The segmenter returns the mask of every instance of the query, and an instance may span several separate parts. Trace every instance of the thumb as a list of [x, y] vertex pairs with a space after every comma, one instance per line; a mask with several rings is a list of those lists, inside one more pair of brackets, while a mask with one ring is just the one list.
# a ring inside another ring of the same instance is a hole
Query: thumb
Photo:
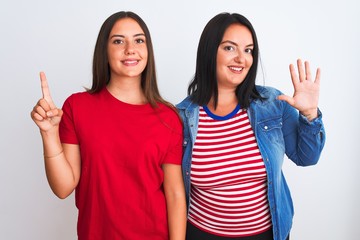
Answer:
[[277, 98], [278, 100], [285, 101], [292, 106], [294, 105], [294, 99], [292, 97], [285, 95], [279, 95]]
[[47, 117], [59, 117], [61, 118], [63, 114], [63, 113], [62, 109], [55, 108], [53, 109], [52, 109], [46, 112]]

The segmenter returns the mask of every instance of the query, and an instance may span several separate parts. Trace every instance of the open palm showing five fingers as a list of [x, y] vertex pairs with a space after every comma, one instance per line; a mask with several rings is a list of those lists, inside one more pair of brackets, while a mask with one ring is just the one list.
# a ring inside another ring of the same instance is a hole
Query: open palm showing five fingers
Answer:
[[294, 66], [290, 63], [290, 72], [292, 81], [294, 88], [294, 93], [292, 97], [284, 95], [281, 95], [277, 98], [280, 100], [284, 100], [292, 106], [300, 111], [304, 115], [311, 119], [317, 117], [317, 111], [319, 99], [320, 81], [320, 69], [318, 68], [316, 72], [315, 80], [312, 79], [309, 62], [305, 61], [304, 66], [300, 59], [297, 60], [298, 75], [296, 71]]

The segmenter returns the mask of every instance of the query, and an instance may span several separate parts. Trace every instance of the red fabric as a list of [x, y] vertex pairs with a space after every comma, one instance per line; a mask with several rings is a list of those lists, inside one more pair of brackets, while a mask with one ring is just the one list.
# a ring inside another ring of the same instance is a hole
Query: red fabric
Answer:
[[79, 211], [78, 222], [78, 236], [80, 240], [105, 239], [150, 239], [155, 240], [168, 239], [168, 233], [166, 205], [163, 189], [163, 173], [161, 165], [165, 163], [181, 164], [182, 152], [182, 125], [176, 113], [168, 107], [161, 105], [155, 111], [149, 104], [143, 105], [130, 105], [116, 99], [105, 89], [96, 94], [82, 93], [73, 94], [66, 100], [63, 107], [64, 113], [60, 126], [60, 135], [62, 143], [79, 144], [81, 152], [81, 174], [80, 181], [76, 189], [76, 205]]
[[267, 178], [265, 166], [252, 129], [246, 110], [240, 110], [233, 116], [228, 116], [222, 120], [212, 119], [201, 106], [200, 107], [198, 129], [192, 154], [191, 177], [191, 189], [189, 215], [189, 222], [200, 229], [211, 234], [233, 238], [257, 235], [271, 228], [271, 219], [267, 197]]

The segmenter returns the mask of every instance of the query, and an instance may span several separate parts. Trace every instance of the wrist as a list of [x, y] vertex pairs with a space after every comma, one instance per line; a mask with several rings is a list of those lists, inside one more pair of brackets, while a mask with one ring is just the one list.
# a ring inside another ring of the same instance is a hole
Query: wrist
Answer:
[[301, 114], [307, 118], [309, 120], [307, 121], [312, 121], [314, 119], [318, 117], [318, 109], [316, 108], [314, 109], [313, 109], [305, 111], [301, 111], [300, 114]]
[[41, 129], [40, 128], [40, 133], [42, 137], [50, 137], [55, 135], [55, 136], [59, 135], [59, 126], [54, 126], [50, 128], [45, 130]]

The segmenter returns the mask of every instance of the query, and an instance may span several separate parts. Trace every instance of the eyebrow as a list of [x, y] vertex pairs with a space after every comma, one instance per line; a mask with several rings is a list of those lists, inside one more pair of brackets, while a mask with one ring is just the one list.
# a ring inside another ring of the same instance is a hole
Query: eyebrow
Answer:
[[[234, 42], [229, 40], [226, 40], [222, 42], [221, 41], [220, 45], [225, 43], [229, 43], [233, 45], [238, 46], [238, 44]], [[247, 45], [245, 46], [247, 47], [254, 47], [254, 44], [252, 43]]]
[[[115, 34], [111, 36], [110, 39], [116, 37], [125, 38], [125, 35], [117, 34]], [[133, 36], [133, 37], [144, 36], [145, 38], [145, 34], [143, 33], [139, 33], [134, 35]]]

